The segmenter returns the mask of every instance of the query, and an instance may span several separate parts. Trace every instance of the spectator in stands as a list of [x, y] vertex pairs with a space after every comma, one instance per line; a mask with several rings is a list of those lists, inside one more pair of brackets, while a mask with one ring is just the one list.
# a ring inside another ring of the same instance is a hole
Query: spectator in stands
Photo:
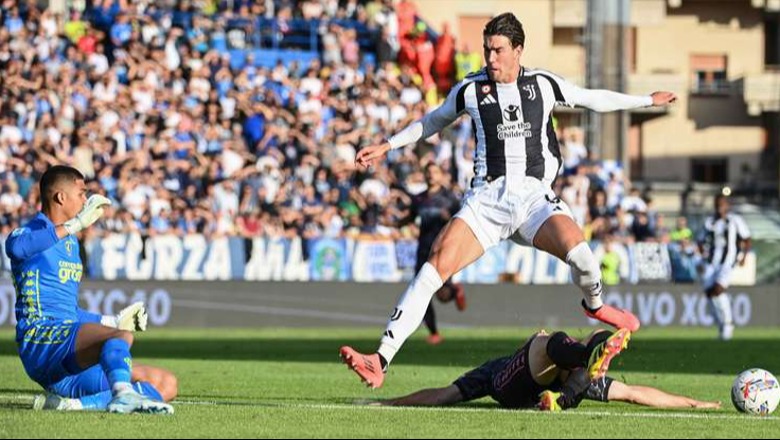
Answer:
[[604, 245], [604, 255], [601, 259], [601, 263], [602, 279], [605, 285], [610, 286], [618, 285], [621, 281], [620, 272], [620, 267], [621, 261], [620, 257], [615, 250], [613, 239], [607, 236], [603, 243]]
[[656, 237], [656, 232], [651, 223], [647, 212], [638, 211], [634, 216], [633, 225], [631, 231], [637, 242], [655, 241]]
[[562, 146], [563, 157], [564, 175], [571, 175], [576, 173], [578, 167], [588, 156], [588, 151], [584, 144], [584, 134], [580, 128], [572, 127], [564, 130], [564, 141]]
[[684, 244], [691, 243], [694, 237], [692, 230], [688, 226], [688, 222], [686, 217], [679, 217], [677, 220], [675, 229], [670, 233], [670, 239], [672, 242]]
[[468, 43], [464, 42], [461, 48], [461, 51], [457, 53], [455, 57], [456, 69], [456, 81], [461, 81], [471, 72], [478, 71], [483, 64], [482, 55], [476, 51], [472, 51]]
[[[423, 115], [431, 107], [425, 92], [481, 67], [481, 56], [464, 46], [451, 65], [454, 41], [445, 26], [434, 52], [424, 26], [419, 27], [413, 2], [403, 2], [393, 10], [392, 0], [343, 2], [310, 0], [303, 2], [263, 0], [215, 3], [215, 15], [200, 14], [187, 2], [178, 2], [174, 10], [166, 1], [140, 3], [105, 1], [81, 14], [76, 9], [59, 18], [49, 10], [24, 13], [17, 7], [9, 7], [0, 27], [0, 178], [5, 186], [0, 219], [4, 231], [32, 214], [41, 200], [33, 183], [50, 164], [71, 163], [99, 184], [118, 207], [95, 232], [188, 233], [338, 236], [364, 231], [386, 237], [415, 236], [414, 224], [399, 230], [396, 221], [408, 207], [407, 199], [424, 185], [420, 167], [433, 160], [451, 173], [459, 191], [469, 186], [473, 170], [474, 137], [469, 124], [457, 124], [430, 143], [421, 142], [417, 150], [400, 152], [369, 176], [356, 176], [352, 165], [356, 151], [385, 133]], [[561, 191], [571, 196], [596, 239], [614, 233], [619, 241], [631, 238], [626, 213], [643, 210], [634, 193], [622, 201], [624, 184], [617, 170], [609, 177], [593, 163], [582, 159], [581, 151], [573, 155], [583, 167]], [[271, 65], [251, 51], [242, 59], [229, 57], [227, 46], [251, 47], [260, 41], [267, 45], [292, 35], [294, 13], [303, 18], [323, 18], [321, 60], [292, 62], [274, 57]], [[418, 38], [410, 47], [416, 64], [407, 68], [397, 62], [399, 34]], [[376, 67], [364, 66], [366, 29], [377, 30]], [[263, 16], [275, 19], [279, 35], [270, 35], [268, 25], [248, 19]], [[338, 26], [331, 18], [354, 20]], [[436, 78], [431, 77], [431, 63], [436, 60]], [[228, 33], [238, 28], [240, 41]]]
[[435, 45], [435, 50], [434, 71], [436, 79], [436, 87], [442, 93], [452, 88], [455, 77], [455, 41], [454, 37], [451, 33], [449, 23], [445, 22], [442, 26], [442, 31]]

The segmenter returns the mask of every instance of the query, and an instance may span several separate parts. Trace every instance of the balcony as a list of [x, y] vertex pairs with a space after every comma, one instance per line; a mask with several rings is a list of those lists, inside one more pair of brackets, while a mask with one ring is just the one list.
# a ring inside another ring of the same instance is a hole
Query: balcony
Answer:
[[745, 78], [744, 93], [744, 99], [748, 108], [748, 113], [752, 116], [758, 116], [765, 112], [776, 112], [780, 111], [780, 72], [764, 72], [759, 74], [749, 75]]

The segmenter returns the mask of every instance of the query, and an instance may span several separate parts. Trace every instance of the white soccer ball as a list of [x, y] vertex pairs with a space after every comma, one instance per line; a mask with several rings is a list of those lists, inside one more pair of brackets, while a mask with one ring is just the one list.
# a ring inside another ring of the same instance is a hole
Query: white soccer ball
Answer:
[[733, 384], [731, 394], [733, 403], [737, 410], [745, 413], [763, 416], [766, 416], [774, 412], [780, 402], [780, 385], [775, 377], [770, 373], [762, 369], [751, 369], [743, 372], [737, 377]]

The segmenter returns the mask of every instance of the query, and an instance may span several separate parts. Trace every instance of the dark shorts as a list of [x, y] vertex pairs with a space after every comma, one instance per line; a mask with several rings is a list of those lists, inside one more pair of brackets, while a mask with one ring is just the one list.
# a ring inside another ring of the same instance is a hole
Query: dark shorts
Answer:
[[504, 369], [511, 357], [505, 357], [503, 358], [495, 359], [487, 362], [480, 366], [466, 373], [455, 381], [454, 384], [460, 391], [464, 401], [469, 401], [492, 395], [493, 389], [493, 377]]
[[528, 362], [530, 346], [534, 339], [533, 337], [518, 351], [513, 356], [492, 360], [467, 373], [453, 383], [458, 387], [465, 401], [477, 399], [488, 395], [498, 402], [503, 408], [533, 408], [539, 403], [539, 394], [546, 389], [554, 388], [557, 384], [542, 387], [533, 380]]
[[583, 398], [587, 400], [597, 401], [604, 402], [608, 402], [608, 396], [610, 388], [614, 380], [611, 378], [606, 376], [602, 378], [591, 382], [590, 386], [585, 392]]
[[[453, 383], [460, 391], [464, 401], [470, 401], [490, 396], [504, 408], [519, 409], [535, 408], [539, 402], [539, 396], [544, 390], [560, 391], [562, 384], [557, 380], [551, 384], [544, 386], [538, 384], [533, 378], [528, 361], [530, 354], [530, 346], [535, 338], [533, 338], [512, 356], [495, 359], [487, 362], [463, 375]], [[583, 399], [604, 402], [608, 402], [608, 395], [613, 379], [605, 377], [591, 383], [588, 389], [580, 395], [578, 402]]]
[[558, 387], [557, 382], [547, 386], [538, 385], [533, 378], [529, 364], [530, 352], [530, 346], [536, 338], [531, 338], [509, 361], [504, 369], [497, 373], [493, 380], [493, 392], [492, 397], [504, 408], [534, 408], [539, 402], [539, 394], [548, 389]]

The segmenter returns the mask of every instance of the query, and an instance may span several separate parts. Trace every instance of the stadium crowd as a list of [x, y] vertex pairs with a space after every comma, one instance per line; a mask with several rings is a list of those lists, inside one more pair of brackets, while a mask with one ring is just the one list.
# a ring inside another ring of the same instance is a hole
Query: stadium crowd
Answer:
[[[142, 235], [201, 233], [207, 235], [334, 237], [367, 235], [397, 238], [416, 238], [415, 223], [396, 227], [408, 214], [412, 196], [426, 189], [422, 170], [427, 163], [436, 162], [452, 175], [452, 187], [460, 192], [467, 188], [472, 175], [474, 144], [469, 120], [461, 120], [441, 135], [391, 154], [386, 163], [365, 173], [355, 170], [354, 155], [363, 146], [375, 143], [429, 111], [454, 82], [482, 63], [479, 55], [455, 51], [455, 41], [446, 29], [434, 40], [426, 25], [416, 20], [411, 2], [339, 0], [132, 1], [96, 0], [64, 14], [38, 8], [36, 1], [3, 0], [0, 9], [0, 179], [0, 233], [7, 234], [37, 212], [40, 198], [35, 183], [48, 166], [60, 163], [72, 164], [87, 176], [90, 191], [103, 194], [115, 201], [95, 233], [139, 231]], [[590, 157], [578, 127], [557, 127], [565, 163], [556, 188], [590, 238], [627, 241], [691, 240], [690, 230], [681, 223], [672, 231], [653, 208], [652, 201], [624, 180], [620, 171]], [[265, 17], [283, 34], [292, 20], [318, 20], [319, 58], [308, 64], [280, 61], [267, 68], [250, 54], [240, 64], [231, 63], [231, 53], [215, 45], [215, 35], [224, 35], [231, 20], [247, 18], [243, 33], [249, 48], [262, 23], [249, 17]], [[357, 26], [370, 30], [376, 38], [368, 49], [358, 41]]]

